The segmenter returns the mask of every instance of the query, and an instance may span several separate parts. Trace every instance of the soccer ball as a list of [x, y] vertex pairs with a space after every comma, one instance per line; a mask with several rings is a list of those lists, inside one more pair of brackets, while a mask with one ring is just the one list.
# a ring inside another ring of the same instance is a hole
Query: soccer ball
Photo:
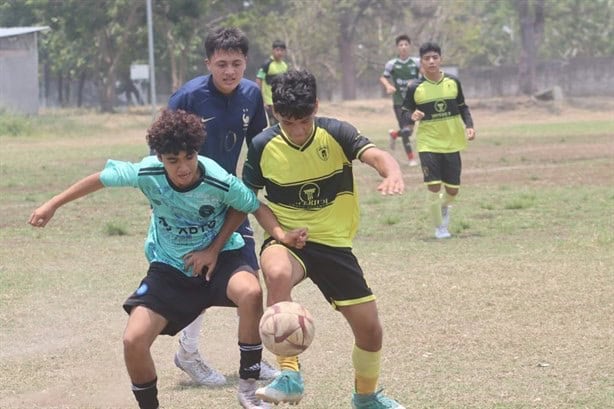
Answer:
[[271, 352], [276, 355], [283, 356], [294, 356], [300, 354], [308, 348], [314, 338], [315, 332], [314, 320], [308, 310], [303, 306], [295, 302], [283, 301], [270, 306], [265, 311], [260, 321], [259, 328], [260, 335], [264, 346]]

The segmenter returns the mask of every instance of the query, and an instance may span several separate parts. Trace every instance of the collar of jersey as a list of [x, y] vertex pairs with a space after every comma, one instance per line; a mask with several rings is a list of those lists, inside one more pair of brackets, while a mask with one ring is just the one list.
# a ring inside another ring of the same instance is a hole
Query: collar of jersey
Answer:
[[304, 151], [306, 149], [310, 146], [314, 139], [317, 128], [317, 126], [314, 120], [314, 125], [312, 134], [309, 137], [305, 142], [305, 143], [301, 145], [297, 145], [296, 143], [292, 142], [290, 138], [286, 136], [281, 126], [279, 126], [280, 132], [280, 136], [285, 140], [287, 144], [296, 149], [300, 151]]

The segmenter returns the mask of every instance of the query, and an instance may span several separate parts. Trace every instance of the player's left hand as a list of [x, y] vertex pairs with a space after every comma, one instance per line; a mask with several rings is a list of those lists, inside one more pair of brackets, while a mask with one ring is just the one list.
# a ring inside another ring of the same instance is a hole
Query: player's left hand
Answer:
[[467, 128], [466, 131], [466, 135], [468, 140], [474, 140], [476, 135], [476, 132], [474, 128]]
[[192, 267], [193, 276], [198, 276], [203, 275], [206, 281], [210, 280], [213, 274], [217, 261], [218, 253], [207, 248], [206, 249], [190, 252], [184, 256], [184, 261], [185, 269], [188, 270]]
[[378, 186], [377, 189], [382, 195], [387, 195], [402, 194], [404, 191], [404, 182], [401, 174], [396, 175], [392, 175], [385, 178], [382, 181]]

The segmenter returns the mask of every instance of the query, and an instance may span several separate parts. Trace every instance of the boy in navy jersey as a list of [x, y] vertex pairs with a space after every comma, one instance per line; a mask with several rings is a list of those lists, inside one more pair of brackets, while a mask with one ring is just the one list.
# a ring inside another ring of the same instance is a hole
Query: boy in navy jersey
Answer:
[[[220, 28], [208, 34], [204, 45], [206, 57], [205, 64], [210, 74], [199, 76], [187, 82], [170, 97], [168, 105], [170, 109], [180, 109], [199, 115], [207, 130], [207, 138], [200, 149], [200, 154], [215, 160], [229, 173], [235, 175], [239, 158], [243, 144], [249, 145], [252, 138], [267, 126], [267, 121], [260, 88], [255, 83], [243, 77], [247, 65], [248, 40], [244, 33], [237, 28]], [[204, 316], [200, 315], [197, 319], [182, 331], [179, 342], [179, 347], [174, 359], [176, 365], [190, 376], [193, 381], [201, 385], [218, 386], [227, 383], [224, 375], [208, 364], [198, 351], [199, 337]], [[237, 231], [242, 235], [246, 244], [241, 250], [254, 270], [258, 271], [259, 267], [255, 250], [255, 243], [250, 222], [246, 219]], [[279, 372], [263, 361], [260, 375], [262, 379], [271, 379]]]
[[[144, 251], [151, 266], [137, 289], [123, 304], [129, 316], [123, 337], [125, 362], [135, 397], [141, 409], [158, 409], [157, 377], [150, 349], [158, 334], [174, 335], [191, 322], [204, 310], [212, 306], [238, 307], [239, 312], [240, 375], [238, 397], [241, 406], [248, 409], [268, 408], [255, 395], [262, 349], [257, 326], [262, 312], [262, 293], [256, 273], [243, 255], [244, 239], [235, 230], [243, 221], [247, 212], [270, 212], [240, 180], [227, 172], [212, 160], [196, 153], [206, 137], [200, 118], [182, 111], [165, 110], [148, 131], [147, 142], [156, 156], [150, 156], [137, 163], [109, 160], [103, 170], [79, 181], [35, 210], [27, 221], [34, 227], [45, 227], [60, 206], [106, 187], [131, 187], [140, 189], [147, 198], [152, 209], [152, 216]], [[286, 240], [292, 244], [291, 235], [286, 235]]]

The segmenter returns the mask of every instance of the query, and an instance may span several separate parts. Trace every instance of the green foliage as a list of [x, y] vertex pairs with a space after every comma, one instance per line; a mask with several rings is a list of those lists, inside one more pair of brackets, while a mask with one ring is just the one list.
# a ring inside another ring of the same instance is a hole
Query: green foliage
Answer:
[[126, 227], [118, 223], [112, 222], [108, 222], [105, 227], [105, 234], [109, 236], [123, 236], [128, 235], [128, 231], [127, 231]]
[[17, 115], [8, 114], [4, 111], [0, 111], [0, 136], [19, 136], [27, 134], [31, 131], [30, 121], [29, 121], [28, 117]]

